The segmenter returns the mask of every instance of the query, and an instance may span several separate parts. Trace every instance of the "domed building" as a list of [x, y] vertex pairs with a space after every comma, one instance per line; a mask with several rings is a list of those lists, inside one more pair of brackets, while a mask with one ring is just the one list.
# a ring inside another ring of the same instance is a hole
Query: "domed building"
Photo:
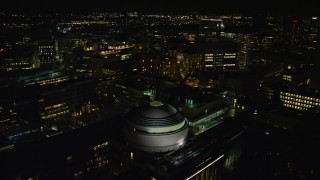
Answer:
[[151, 152], [165, 152], [175, 150], [185, 145], [187, 141], [188, 135], [188, 123], [186, 119], [177, 111], [177, 109], [168, 104], [163, 103], [159, 101], [152, 101], [148, 105], [137, 108], [128, 113], [125, 129], [124, 127], [124, 136], [129, 145], [141, 150]]

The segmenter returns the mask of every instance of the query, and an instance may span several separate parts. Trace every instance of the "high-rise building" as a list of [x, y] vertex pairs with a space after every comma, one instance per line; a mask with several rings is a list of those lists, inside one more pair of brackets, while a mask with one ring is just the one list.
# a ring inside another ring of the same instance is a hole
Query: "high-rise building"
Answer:
[[147, 74], [155, 76], [163, 77], [167, 77], [178, 80], [180, 77], [179, 67], [180, 65], [175, 57], [163, 56], [165, 55], [148, 53], [146, 54], [141, 54], [139, 62], [140, 66], [139, 72], [143, 74]]
[[304, 50], [307, 50], [305, 49], [306, 35], [307, 37], [306, 29], [306, 25], [304, 21], [302, 19], [298, 18], [283, 18], [283, 42], [289, 50], [293, 51], [294, 52], [300, 53]]
[[35, 62], [34, 65], [36, 67], [47, 68], [51, 68], [55, 66], [57, 62], [56, 57], [56, 48], [58, 48], [56, 45], [55, 41], [49, 40], [45, 41], [40, 41], [39, 40], [37, 49], [38, 53], [38, 62]]
[[241, 69], [243, 69], [247, 67], [250, 62], [250, 52], [252, 49], [253, 43], [253, 39], [252, 35], [248, 34], [237, 34], [231, 38], [239, 44], [239, 58], [238, 64]]
[[231, 40], [225, 38], [219, 37], [208, 39], [208, 41], [195, 43], [187, 46], [182, 47], [178, 49], [176, 54], [178, 62], [180, 66], [180, 71], [182, 74], [192, 74], [192, 72], [196, 70], [205, 71], [209, 71], [215, 69], [225, 70], [232, 69], [238, 69], [238, 59], [239, 51], [238, 44]]

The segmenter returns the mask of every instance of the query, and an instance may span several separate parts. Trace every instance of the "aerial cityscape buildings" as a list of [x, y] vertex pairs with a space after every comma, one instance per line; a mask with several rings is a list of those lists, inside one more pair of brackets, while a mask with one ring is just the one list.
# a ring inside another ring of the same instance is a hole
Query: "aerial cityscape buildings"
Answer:
[[159, 11], [145, 11], [49, 12], [20, 12], [0, 11], [0, 161], [2, 165], [0, 179], [179, 179], [213, 179], [217, 180], [244, 179], [320, 179], [319, 155], [320, 95], [320, 38], [320, 16], [307, 14], [245, 13], [182, 12], [178, 10], [173, 12]]

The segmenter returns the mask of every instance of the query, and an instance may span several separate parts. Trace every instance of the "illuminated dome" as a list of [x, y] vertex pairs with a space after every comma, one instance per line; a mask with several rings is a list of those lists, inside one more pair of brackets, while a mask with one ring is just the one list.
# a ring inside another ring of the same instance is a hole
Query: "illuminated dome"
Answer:
[[168, 104], [163, 103], [159, 101], [151, 101], [148, 106], [140, 107], [135, 109], [129, 113], [125, 129], [125, 137], [128, 143], [133, 146], [141, 150], [153, 152], [164, 152], [173, 150], [177, 149], [185, 144], [187, 140], [188, 130], [188, 125], [187, 121], [175, 108]]

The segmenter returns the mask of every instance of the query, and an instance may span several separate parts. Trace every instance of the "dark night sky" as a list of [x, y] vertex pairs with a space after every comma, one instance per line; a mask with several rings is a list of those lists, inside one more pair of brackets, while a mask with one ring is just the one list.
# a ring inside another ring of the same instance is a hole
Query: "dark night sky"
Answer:
[[308, 14], [315, 15], [320, 14], [316, 4], [317, 0], [274, 0], [199, 0], [160, 0], [156, 1], [152, 0], [1, 0], [0, 5], [0, 11], [17, 12], [73, 12], [88, 12], [97, 11], [101, 12], [112, 11], [148, 11], [146, 12], [155, 11], [161, 11], [174, 12], [178, 11], [182, 12], [195, 11], [215, 13], [233, 13], [231, 12], [240, 13], [256, 13], [258, 12], [263, 13], [267, 12], [285, 14], [289, 13], [292, 14]]

